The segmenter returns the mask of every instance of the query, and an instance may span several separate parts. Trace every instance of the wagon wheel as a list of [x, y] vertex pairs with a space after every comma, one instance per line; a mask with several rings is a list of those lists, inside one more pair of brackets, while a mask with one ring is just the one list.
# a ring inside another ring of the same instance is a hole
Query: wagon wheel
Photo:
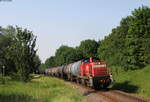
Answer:
[[80, 83], [78, 77], [76, 80], [77, 85], [78, 84]]

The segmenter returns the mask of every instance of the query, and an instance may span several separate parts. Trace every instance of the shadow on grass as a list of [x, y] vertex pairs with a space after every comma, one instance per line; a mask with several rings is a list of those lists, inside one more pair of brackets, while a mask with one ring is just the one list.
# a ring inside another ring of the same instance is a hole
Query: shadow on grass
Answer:
[[131, 81], [126, 81], [122, 83], [115, 83], [112, 87], [112, 89], [119, 90], [130, 93], [136, 93], [138, 91], [139, 87], [135, 85], [133, 85], [129, 82]]
[[0, 102], [39, 102], [39, 100], [35, 99], [31, 96], [26, 95], [22, 94], [0, 94]]

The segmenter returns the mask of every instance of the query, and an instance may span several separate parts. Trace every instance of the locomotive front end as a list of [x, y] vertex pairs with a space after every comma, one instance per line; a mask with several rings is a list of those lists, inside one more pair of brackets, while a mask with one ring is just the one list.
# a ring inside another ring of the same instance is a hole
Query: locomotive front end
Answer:
[[104, 88], [108, 87], [111, 83], [112, 82], [111, 77], [109, 72], [109, 68], [107, 67], [107, 63], [105, 62], [100, 62], [96, 61], [98, 62], [92, 62], [91, 65], [92, 63], [92, 68], [90, 69], [92, 69], [91, 73], [92, 71], [93, 86], [96, 88]]

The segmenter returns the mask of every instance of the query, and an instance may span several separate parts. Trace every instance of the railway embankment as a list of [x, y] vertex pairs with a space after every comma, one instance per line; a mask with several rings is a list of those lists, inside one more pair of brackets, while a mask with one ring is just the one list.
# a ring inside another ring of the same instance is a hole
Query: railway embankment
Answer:
[[115, 80], [113, 84], [112, 84], [110, 88], [115, 89], [113, 90], [118, 90], [133, 94], [136, 94], [143, 97], [150, 99], [150, 66], [148, 66], [146, 67], [141, 69], [135, 70], [123, 71], [121, 67], [112, 67], [113, 76]]

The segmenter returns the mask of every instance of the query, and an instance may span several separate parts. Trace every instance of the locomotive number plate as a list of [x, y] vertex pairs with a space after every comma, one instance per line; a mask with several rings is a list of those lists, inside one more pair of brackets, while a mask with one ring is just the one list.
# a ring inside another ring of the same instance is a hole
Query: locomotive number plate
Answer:
[[106, 64], [97, 64], [93, 66], [95, 68], [99, 68], [106, 67]]

